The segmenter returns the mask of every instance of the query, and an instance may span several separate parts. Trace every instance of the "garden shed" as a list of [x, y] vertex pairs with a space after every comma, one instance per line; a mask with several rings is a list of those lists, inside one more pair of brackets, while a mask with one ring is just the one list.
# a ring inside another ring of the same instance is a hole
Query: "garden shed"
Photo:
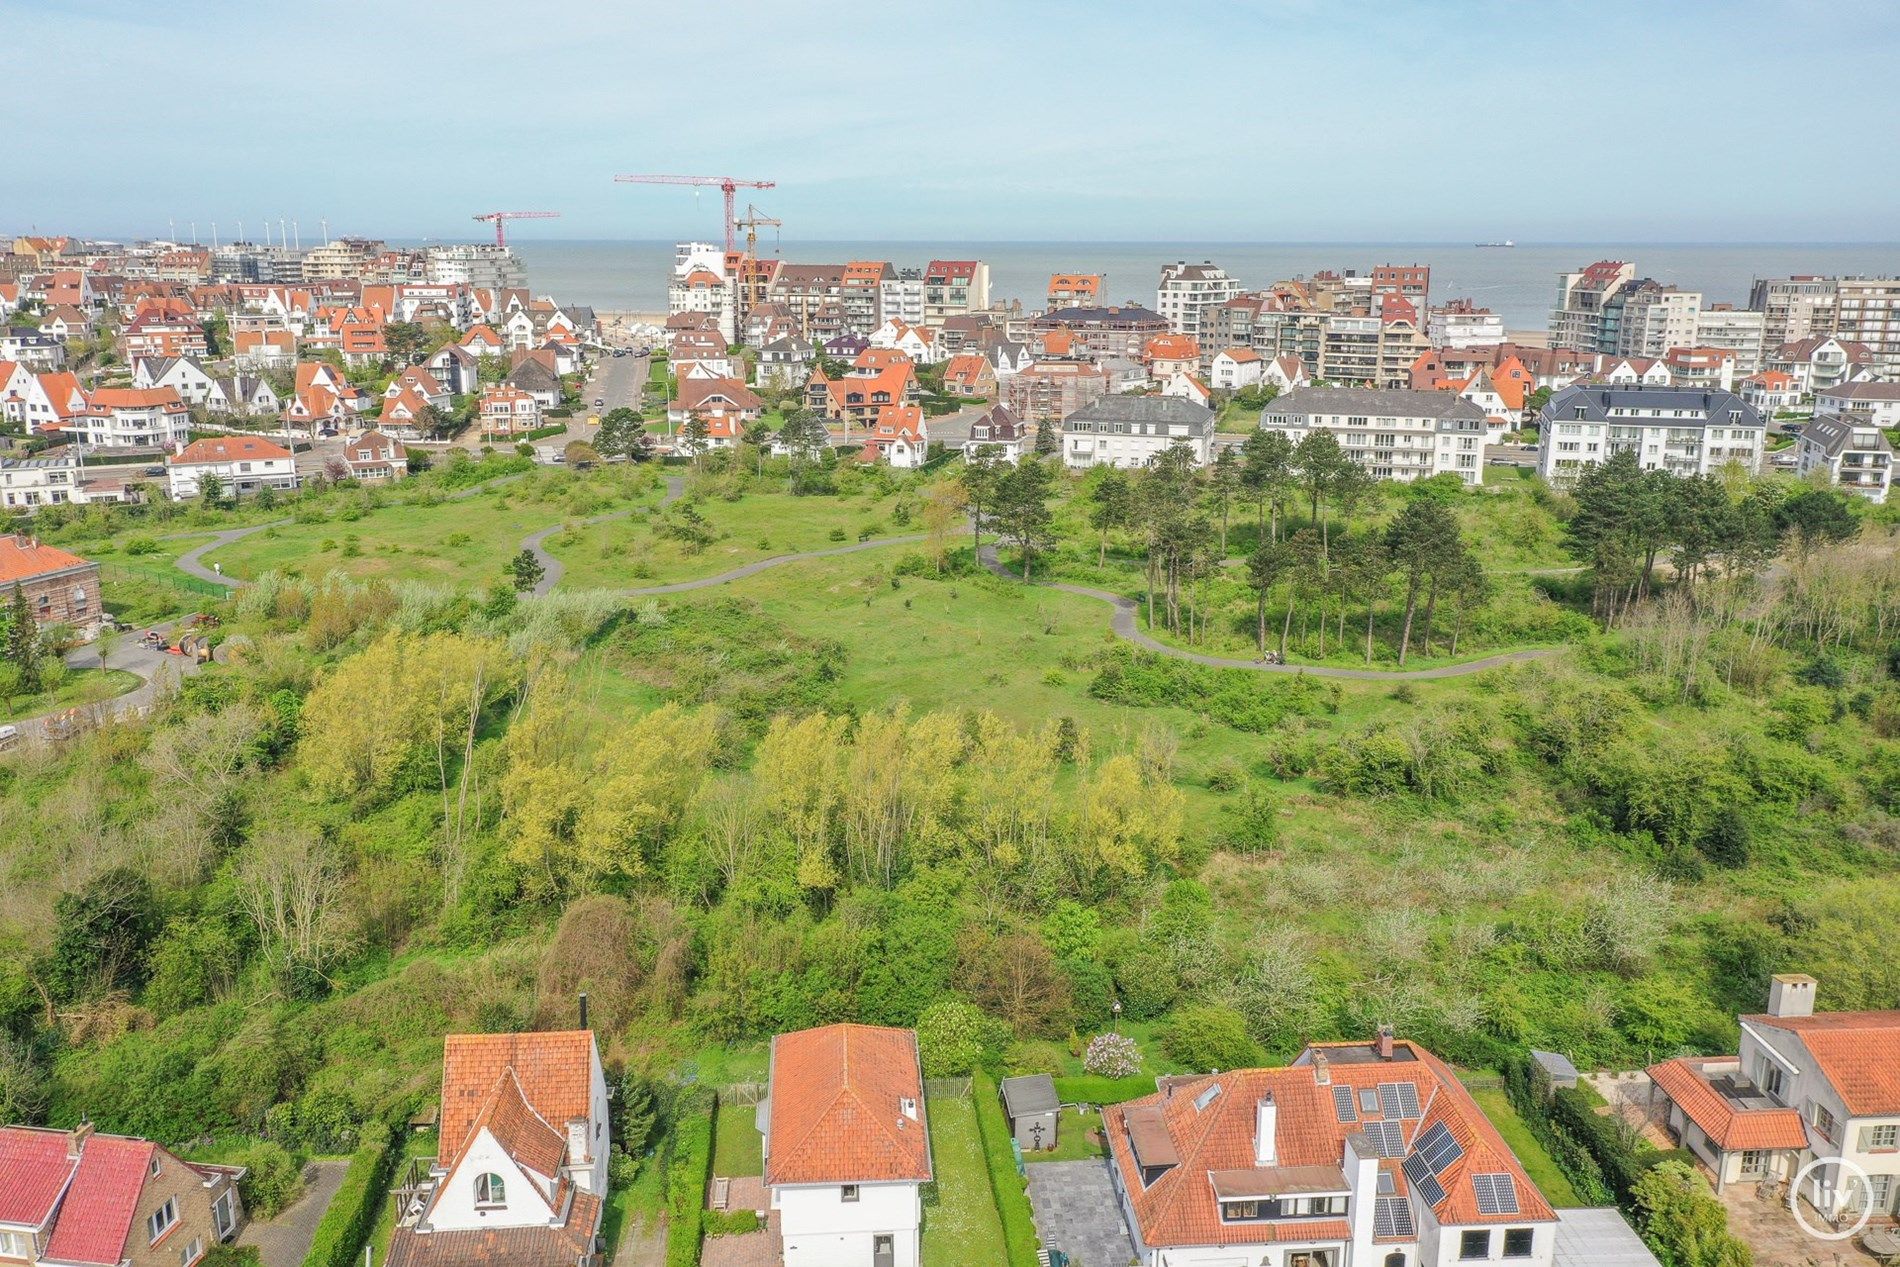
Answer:
[[1575, 1088], [1581, 1075], [1572, 1062], [1563, 1054], [1533, 1049], [1530, 1053], [1531, 1058], [1542, 1070], [1552, 1089]]
[[1004, 1079], [1000, 1085], [1000, 1091], [1013, 1138], [1024, 1153], [1051, 1149], [1056, 1146], [1059, 1101], [1052, 1076], [1048, 1074], [1035, 1074]]

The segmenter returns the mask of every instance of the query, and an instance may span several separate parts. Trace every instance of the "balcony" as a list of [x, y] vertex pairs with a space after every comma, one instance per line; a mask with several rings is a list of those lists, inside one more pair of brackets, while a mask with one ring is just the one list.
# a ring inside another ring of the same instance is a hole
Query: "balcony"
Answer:
[[390, 1189], [390, 1196], [394, 1206], [395, 1222], [398, 1227], [412, 1228], [418, 1225], [429, 1208], [438, 1182], [432, 1172], [436, 1158], [410, 1158], [405, 1170], [399, 1173], [397, 1181]]

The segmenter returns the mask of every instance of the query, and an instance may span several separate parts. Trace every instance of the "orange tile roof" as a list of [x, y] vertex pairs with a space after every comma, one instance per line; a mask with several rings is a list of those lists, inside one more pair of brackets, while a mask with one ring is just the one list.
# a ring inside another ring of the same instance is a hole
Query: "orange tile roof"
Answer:
[[441, 1114], [438, 1139], [441, 1156], [457, 1156], [506, 1073], [512, 1073], [525, 1104], [546, 1123], [560, 1124], [589, 1115], [595, 1047], [591, 1030], [497, 1034], [451, 1034], [445, 1041]]
[[34, 538], [15, 534], [0, 537], [0, 584], [12, 584], [71, 569], [93, 566], [90, 562], [59, 548], [40, 543]]
[[168, 387], [154, 388], [101, 388], [94, 391], [90, 398], [94, 408], [168, 408], [173, 406], [184, 407], [175, 389]]
[[241, 435], [202, 439], [189, 444], [175, 456], [167, 459], [169, 464], [180, 465], [226, 462], [236, 460], [283, 460], [292, 458], [291, 451], [259, 436]]
[[1235, 363], [1249, 363], [1261, 360], [1258, 352], [1250, 348], [1240, 347], [1227, 348], [1219, 355], [1224, 356]]
[[1718, 1061], [1694, 1058], [1678, 1058], [1650, 1067], [1647, 1071], [1654, 1084], [1663, 1090], [1721, 1151], [1756, 1149], [1797, 1149], [1806, 1147], [1806, 1134], [1797, 1111], [1785, 1108], [1752, 1110], [1736, 1108], [1709, 1084], [1702, 1069]]
[[[1504, 1141], [1451, 1070], [1425, 1049], [1400, 1039], [1395, 1060], [1328, 1060], [1329, 1085], [1319, 1082], [1312, 1054], [1351, 1048], [1364, 1052], [1364, 1043], [1313, 1044], [1295, 1066], [1175, 1079], [1155, 1094], [1103, 1111], [1113, 1164], [1117, 1166], [1147, 1245], [1168, 1246], [1270, 1243], [1276, 1237], [1269, 1224], [1222, 1222], [1210, 1185], [1212, 1172], [1253, 1169], [1257, 1104], [1270, 1094], [1276, 1106], [1277, 1167], [1342, 1167], [1346, 1137], [1383, 1118], [1382, 1112], [1355, 1112], [1355, 1121], [1341, 1123], [1335, 1110], [1334, 1087], [1375, 1088], [1383, 1083], [1410, 1084], [1418, 1101], [1420, 1117], [1398, 1120], [1407, 1152], [1430, 1126], [1443, 1123], [1463, 1152], [1439, 1173], [1445, 1196], [1432, 1210], [1439, 1223], [1452, 1226], [1554, 1221], [1555, 1215]], [[1480, 1214], [1472, 1174], [1508, 1173], [1517, 1189], [1517, 1213]], [[1131, 1128], [1136, 1147], [1160, 1148], [1174, 1163], [1144, 1187], [1131, 1149]], [[1302, 1239], [1348, 1239], [1343, 1222], [1331, 1231], [1302, 1219], [1287, 1228]], [[1218, 1092], [1203, 1104], [1203, 1094], [1216, 1087]], [[1389, 1161], [1381, 1167], [1398, 1174]]]
[[509, 1068], [504, 1070], [468, 1127], [461, 1145], [446, 1168], [452, 1173], [483, 1130], [487, 1130], [510, 1158], [537, 1174], [551, 1179], [555, 1178], [567, 1152], [565, 1137], [528, 1104], [515, 1071]]
[[1742, 1022], [1785, 1030], [1799, 1037], [1852, 1116], [1900, 1116], [1900, 1010], [1819, 1013], [1804, 1017], [1742, 1016]]
[[[776, 1036], [772, 1043], [768, 1149], [764, 1177], [767, 1185], [872, 1182], [929, 1181], [933, 1175], [928, 1143], [920, 1063], [914, 1031], [857, 1024], [838, 1024]], [[905, 1099], [914, 1106], [915, 1120], [903, 1113]]]
[[1199, 344], [1192, 336], [1170, 334], [1153, 336], [1144, 347], [1144, 358], [1151, 360], [1185, 360], [1199, 358]]

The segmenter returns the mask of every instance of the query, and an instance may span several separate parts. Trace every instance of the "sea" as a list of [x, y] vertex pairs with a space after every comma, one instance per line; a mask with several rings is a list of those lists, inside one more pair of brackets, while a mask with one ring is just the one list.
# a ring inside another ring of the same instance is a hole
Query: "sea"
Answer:
[[[1900, 243], [1844, 244], [1522, 243], [1509, 248], [1456, 244], [1386, 243], [784, 241], [759, 245], [760, 252], [810, 264], [868, 258], [920, 269], [933, 259], [981, 259], [990, 265], [992, 301], [1020, 300], [1028, 311], [1043, 307], [1048, 277], [1057, 272], [1103, 273], [1110, 302], [1153, 305], [1161, 267], [1176, 260], [1213, 261], [1251, 289], [1325, 269], [1365, 272], [1382, 264], [1430, 266], [1432, 302], [1465, 297], [1500, 314], [1508, 330], [1543, 331], [1562, 274], [1602, 258], [1632, 261], [1639, 274], [1703, 293], [1705, 303], [1746, 304], [1752, 279], [1803, 274], [1895, 276], [1900, 270]], [[527, 269], [532, 290], [605, 311], [664, 313], [673, 252], [672, 242], [537, 240], [523, 237], [512, 244]]]

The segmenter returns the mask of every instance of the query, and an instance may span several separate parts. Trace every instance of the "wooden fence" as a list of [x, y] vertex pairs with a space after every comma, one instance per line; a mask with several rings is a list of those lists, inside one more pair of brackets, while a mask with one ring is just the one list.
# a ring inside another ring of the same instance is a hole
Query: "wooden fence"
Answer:
[[940, 1098], [967, 1099], [972, 1095], [973, 1079], [968, 1075], [958, 1078], [926, 1078], [924, 1084], [926, 1097]]

